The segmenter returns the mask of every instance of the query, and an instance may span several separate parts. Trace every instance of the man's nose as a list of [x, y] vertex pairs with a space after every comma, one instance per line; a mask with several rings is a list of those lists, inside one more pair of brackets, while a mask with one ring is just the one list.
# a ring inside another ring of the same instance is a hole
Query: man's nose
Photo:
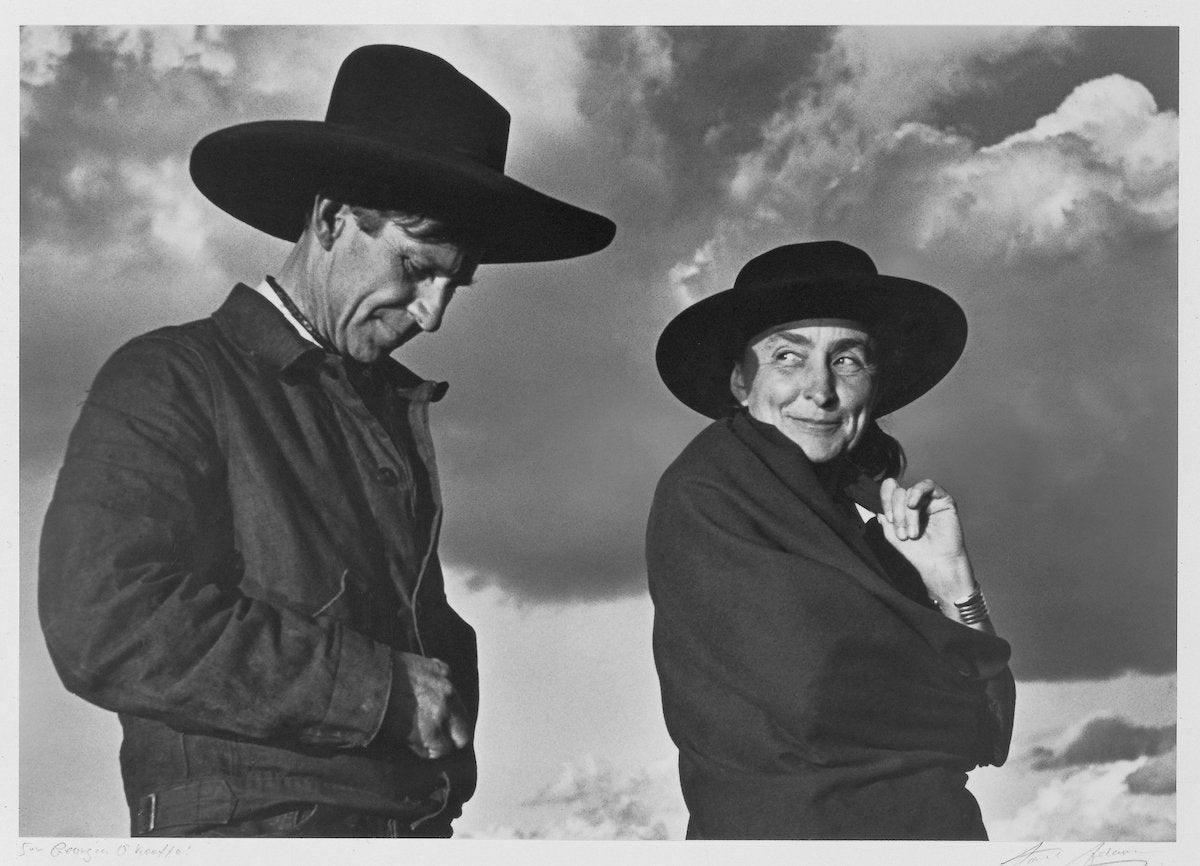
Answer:
[[456, 285], [452, 279], [445, 277], [436, 277], [425, 282], [419, 287], [416, 296], [407, 308], [417, 325], [426, 332], [432, 332], [439, 329], [446, 310], [454, 295]]

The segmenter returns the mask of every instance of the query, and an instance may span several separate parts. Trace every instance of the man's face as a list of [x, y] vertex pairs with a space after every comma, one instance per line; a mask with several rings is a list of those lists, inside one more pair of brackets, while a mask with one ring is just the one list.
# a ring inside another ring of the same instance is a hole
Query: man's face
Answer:
[[824, 463], [855, 447], [869, 423], [879, 380], [871, 340], [859, 323], [837, 319], [808, 319], [776, 326], [751, 340], [730, 381], [733, 394], [755, 419], [775, 426], [799, 446], [813, 463]]
[[436, 331], [457, 287], [470, 284], [479, 258], [457, 244], [419, 241], [394, 222], [386, 222], [374, 236], [362, 228], [348, 206], [342, 206], [335, 217], [337, 229], [322, 266], [323, 295], [316, 299], [314, 320], [318, 329], [341, 352], [367, 364], [392, 351], [422, 331]]

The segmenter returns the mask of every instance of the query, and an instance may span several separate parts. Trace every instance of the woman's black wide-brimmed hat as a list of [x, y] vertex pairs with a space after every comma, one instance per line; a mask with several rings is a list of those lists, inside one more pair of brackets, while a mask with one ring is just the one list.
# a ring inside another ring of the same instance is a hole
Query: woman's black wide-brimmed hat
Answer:
[[830, 318], [858, 321], [881, 346], [881, 393], [873, 416], [879, 417], [910, 403], [933, 387], [955, 365], [965, 346], [968, 326], [962, 310], [952, 298], [932, 286], [912, 280], [879, 274], [871, 258], [862, 250], [837, 240], [784, 245], [754, 258], [741, 269], [732, 288], [703, 299], [677, 315], [666, 327], [657, 344], [656, 361], [663, 382], [682, 403], [708, 417], [718, 418], [736, 406], [730, 390], [730, 373], [751, 340], [774, 326], [805, 319]]
[[290, 241], [298, 240], [317, 193], [335, 191], [357, 205], [404, 210], [449, 220], [483, 245], [483, 262], [528, 262], [568, 258], [601, 250], [612, 240], [616, 226], [607, 218], [545, 195], [503, 174], [511, 116], [491, 96], [441, 58], [403, 45], [371, 45], [358, 48], [345, 59], [336, 78], [324, 121], [270, 120], [240, 124], [211, 133], [196, 144], [190, 160], [193, 182], [213, 203], [240, 220], [271, 235]]

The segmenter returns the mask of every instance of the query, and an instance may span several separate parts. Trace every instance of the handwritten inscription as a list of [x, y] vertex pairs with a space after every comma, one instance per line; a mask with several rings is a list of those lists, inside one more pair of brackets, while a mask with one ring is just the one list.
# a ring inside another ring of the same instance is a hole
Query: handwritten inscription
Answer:
[[1068, 862], [1068, 866], [1111, 866], [1111, 864], [1138, 864], [1138, 866], [1148, 866], [1149, 861], [1143, 857], [1133, 856], [1147, 853], [1133, 848], [1122, 847], [1106, 843], [1100, 843]]
[[1069, 853], [1062, 847], [1050, 846], [1043, 842], [1038, 842], [1014, 856], [1000, 862], [1000, 866], [1028, 866], [1032, 864], [1053, 862], [1065, 866], [1128, 866], [1149, 866], [1152, 862], [1153, 852], [1120, 844], [1106, 843], [1099, 843], [1078, 854], [1067, 859]]
[[98, 858], [107, 857], [168, 860], [184, 856], [190, 852], [191, 845], [180, 846], [173, 843], [153, 843], [133, 841], [126, 843], [103, 845], [91, 845], [62, 841], [50, 843], [34, 843], [22, 841], [20, 847], [18, 857], [33, 857], [37, 859], [48, 857], [52, 859], [71, 859], [89, 863]]
[[1054, 860], [1058, 860], [1062, 854], [1062, 849], [1055, 847], [1047, 847], [1044, 842], [1038, 842], [1037, 844], [1015, 856], [1001, 862], [1001, 866], [1016, 866], [1016, 864], [1030, 864]]

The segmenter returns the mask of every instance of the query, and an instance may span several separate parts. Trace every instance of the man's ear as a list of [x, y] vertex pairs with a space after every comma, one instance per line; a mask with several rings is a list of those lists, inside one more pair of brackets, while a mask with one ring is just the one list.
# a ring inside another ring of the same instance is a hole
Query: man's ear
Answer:
[[734, 363], [730, 378], [730, 388], [733, 395], [738, 403], [745, 406], [750, 391], [741, 363]]
[[318, 194], [314, 200], [314, 205], [309, 217], [309, 229], [324, 250], [329, 251], [332, 247], [334, 242], [341, 233], [345, 225], [345, 221], [348, 211], [344, 211], [342, 202]]

